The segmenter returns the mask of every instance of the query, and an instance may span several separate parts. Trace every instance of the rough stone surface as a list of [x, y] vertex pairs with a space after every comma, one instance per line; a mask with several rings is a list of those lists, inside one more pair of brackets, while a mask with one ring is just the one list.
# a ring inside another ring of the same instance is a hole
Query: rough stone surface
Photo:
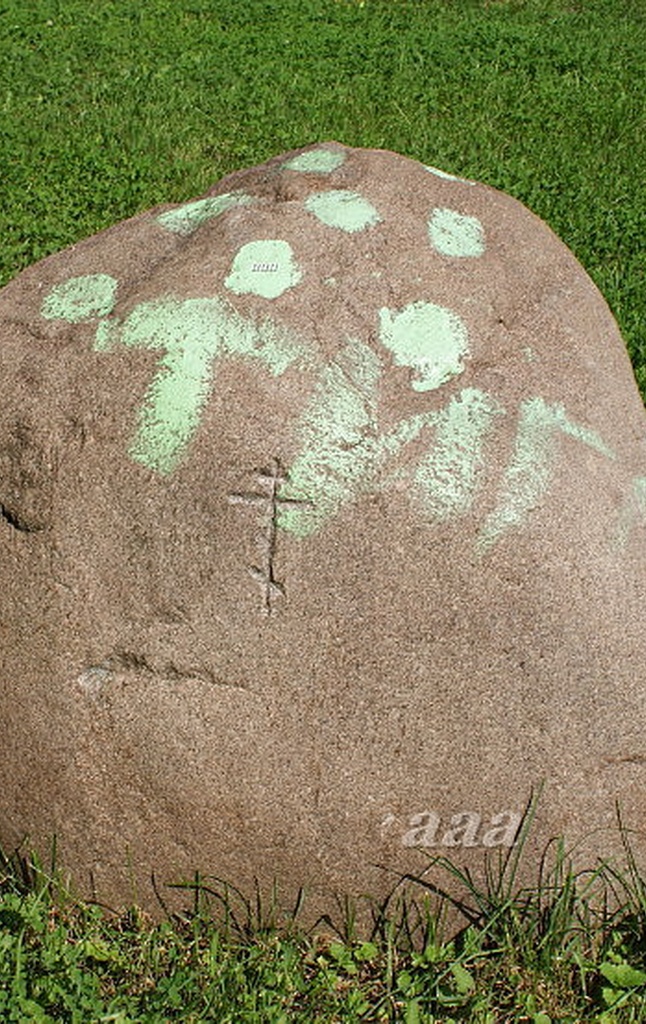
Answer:
[[423, 870], [429, 854], [447, 853], [466, 866], [511, 843], [531, 791], [546, 781], [533, 829], [536, 849], [556, 833], [575, 841], [592, 832], [591, 853], [609, 852], [617, 798], [629, 825], [642, 826], [646, 791], [646, 643], [643, 618], [646, 577], [646, 436], [644, 412], [620, 335], [606, 304], [573, 256], [545, 225], [512, 198], [388, 152], [350, 149], [332, 142], [286, 154], [220, 181], [204, 199], [142, 214], [31, 267], [0, 293], [0, 723], [0, 840], [6, 848], [25, 837], [45, 851], [52, 833], [79, 886], [115, 901], [153, 903], [151, 871], [159, 887], [203, 871], [249, 889], [256, 878], [288, 895], [304, 884], [322, 904], [335, 892], [381, 894], [401, 872]]

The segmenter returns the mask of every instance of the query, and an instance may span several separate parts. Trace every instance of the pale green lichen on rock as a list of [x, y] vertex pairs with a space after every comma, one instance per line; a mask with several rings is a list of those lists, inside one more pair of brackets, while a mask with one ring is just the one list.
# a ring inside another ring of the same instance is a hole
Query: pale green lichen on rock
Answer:
[[464, 371], [464, 360], [469, 350], [468, 335], [466, 327], [458, 315], [444, 307], [423, 300], [408, 305], [399, 310], [384, 308], [379, 311], [380, 323], [380, 339], [383, 345], [393, 353], [395, 364], [412, 368], [415, 376], [412, 382], [413, 389], [417, 391], [433, 390]]
[[[169, 295], [137, 304], [125, 317], [114, 316], [118, 281], [106, 273], [75, 276], [53, 287], [40, 306], [44, 318], [72, 323], [96, 322], [94, 350], [106, 352], [122, 347], [160, 349], [158, 368], [144, 395], [128, 455], [152, 471], [166, 476], [176, 469], [199, 429], [221, 359], [252, 359], [276, 377], [294, 365], [318, 379], [293, 432], [299, 450], [280, 489], [277, 525], [295, 536], [308, 537], [362, 495], [396, 486], [426, 516], [440, 522], [469, 512], [485, 471], [485, 445], [497, 417], [505, 412], [492, 396], [470, 386], [435, 408], [423, 409], [382, 429], [379, 424], [380, 384], [386, 364], [408, 368], [414, 392], [437, 390], [462, 373], [469, 353], [469, 333], [461, 317], [451, 309], [422, 300], [394, 309], [379, 309], [379, 340], [392, 357], [353, 337], [326, 366], [317, 350], [267, 318], [261, 322], [242, 315], [221, 298], [181, 298]], [[524, 524], [549, 490], [556, 470], [559, 438], [568, 437], [612, 460], [616, 456], [596, 432], [571, 420], [562, 405], [535, 397], [520, 403], [513, 450], [500, 482], [494, 506], [485, 519], [477, 544], [482, 555], [510, 530]], [[286, 239], [251, 240], [236, 252], [224, 284], [234, 294], [274, 300], [300, 283], [304, 275]], [[457, 259], [480, 257], [485, 251], [485, 232], [479, 218], [448, 207], [434, 207], [428, 221], [428, 241], [441, 256]], [[308, 196], [304, 207], [324, 225], [353, 234], [381, 223], [379, 211], [360, 193], [337, 189]], [[240, 191], [193, 201], [155, 218], [164, 229], [187, 236], [211, 218], [258, 200]], [[619, 542], [624, 543], [636, 523], [646, 520], [646, 476], [634, 477], [616, 529]], [[284, 162], [283, 170], [327, 174], [343, 164], [347, 154], [320, 146]], [[427, 166], [429, 172], [451, 181], [464, 181]], [[338, 284], [334, 276], [322, 279], [327, 288]], [[522, 351], [528, 362], [536, 357], [527, 346]]]
[[319, 173], [330, 173], [339, 167], [346, 159], [345, 154], [341, 152], [324, 148], [319, 148], [305, 152], [294, 157], [282, 164], [284, 169], [302, 172]]
[[635, 476], [632, 481], [632, 490], [635, 501], [641, 515], [646, 519], [646, 476]]
[[484, 468], [483, 452], [485, 436], [493, 426], [494, 417], [503, 414], [504, 410], [492, 397], [475, 388], [466, 388], [453, 398], [448, 405], [437, 413], [434, 442], [413, 473], [415, 490], [425, 511], [435, 518], [444, 519], [467, 512], [471, 506], [479, 474]]
[[429, 237], [434, 248], [442, 255], [459, 258], [480, 257], [485, 251], [485, 243], [484, 232], [481, 222], [477, 217], [459, 213], [449, 208], [435, 208], [429, 220]]
[[621, 551], [626, 545], [632, 531], [636, 524], [646, 526], [646, 476], [634, 476], [630, 483], [630, 488], [621, 508], [615, 534], [616, 545]]
[[445, 180], [468, 185], [474, 185], [475, 182], [455, 176], [430, 165], [423, 165], [425, 170], [438, 177]]
[[372, 204], [358, 193], [346, 190], [333, 190], [309, 196], [305, 203], [306, 209], [314, 215], [320, 221], [327, 226], [341, 229], [349, 233], [353, 233], [374, 226], [380, 222], [381, 218], [378, 212]]
[[294, 361], [308, 356], [309, 352], [297, 339], [268, 320], [257, 323], [240, 315], [219, 298], [180, 299], [168, 296], [136, 306], [123, 322], [106, 320], [99, 326], [95, 347], [104, 350], [120, 344], [128, 347], [162, 349], [163, 353], [157, 373], [147, 391], [140, 411], [138, 431], [129, 449], [132, 459], [163, 475], [168, 475], [176, 468], [197, 430], [211, 386], [216, 358], [227, 356], [260, 360], [273, 375], [281, 375]]
[[113, 309], [116, 301], [117, 281], [110, 275], [103, 273], [75, 276], [53, 288], [42, 302], [41, 315], [48, 319], [62, 319], [71, 323], [88, 322], [98, 317], [108, 315]]
[[314, 532], [356, 494], [374, 467], [378, 450], [376, 413], [381, 369], [378, 357], [370, 347], [355, 339], [348, 339], [347, 345], [333, 362], [324, 368], [312, 399], [296, 429], [296, 435], [302, 443], [302, 450], [290, 468], [288, 481], [281, 490], [281, 498], [300, 503], [291, 506], [282, 505], [278, 515], [278, 527], [303, 538]]
[[476, 389], [466, 389], [442, 410], [431, 410], [402, 420], [384, 434], [380, 432], [378, 420], [379, 385], [381, 377], [380, 362], [371, 348], [352, 338], [335, 361], [324, 369], [314, 396], [296, 431], [303, 448], [290, 468], [288, 481], [281, 490], [281, 506], [278, 518], [279, 527], [300, 537], [305, 537], [316, 531], [345, 506], [372, 488], [381, 489], [403, 478], [410, 479], [410, 470], [396, 470], [384, 476], [389, 464], [426, 429], [435, 428], [434, 443], [429, 436], [429, 451], [412, 473], [414, 489], [425, 512], [439, 519], [465, 512], [470, 506], [482, 461], [483, 441], [495, 415], [503, 411], [494, 400]]
[[274, 299], [299, 283], [303, 275], [295, 260], [291, 246], [285, 240], [265, 239], [250, 242], [241, 247], [234, 258], [231, 270], [225, 281], [225, 287], [237, 294], [251, 293], [264, 298]]
[[610, 459], [616, 459], [614, 451], [607, 446], [596, 431], [573, 422], [559, 403], [549, 404], [539, 396], [520, 403], [519, 420], [512, 458], [503, 476], [496, 506], [486, 519], [479, 537], [478, 548], [481, 553], [486, 552], [509, 530], [522, 524], [532, 510], [537, 507], [548, 490], [554, 470], [557, 438], [558, 433], [571, 437]]
[[156, 219], [159, 224], [168, 230], [181, 235], [188, 235], [195, 231], [199, 226], [234, 207], [247, 205], [256, 201], [254, 197], [243, 193], [225, 193], [225, 194], [193, 201], [159, 215]]

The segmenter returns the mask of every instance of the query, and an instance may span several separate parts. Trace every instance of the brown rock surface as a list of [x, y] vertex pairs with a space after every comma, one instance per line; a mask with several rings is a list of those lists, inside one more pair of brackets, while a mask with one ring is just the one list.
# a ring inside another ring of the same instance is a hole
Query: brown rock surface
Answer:
[[0, 293], [0, 573], [0, 774], [0, 841], [7, 847], [26, 836], [42, 850], [55, 832], [60, 857], [80, 886], [116, 901], [152, 903], [151, 870], [161, 885], [202, 871], [250, 888], [255, 877], [288, 893], [305, 884], [323, 904], [332, 892], [383, 893], [400, 871], [423, 869], [428, 854], [449, 853], [461, 864], [479, 864], [485, 850], [509, 844], [532, 789], [546, 780], [533, 831], [537, 847], [560, 832], [573, 842], [593, 831], [590, 854], [609, 852], [617, 798], [630, 825], [643, 825], [646, 790], [646, 444], [645, 415], [617, 327], [602, 297], [564, 244], [520, 203], [484, 185], [456, 180], [399, 155], [324, 143], [227, 177], [197, 202], [147, 212], [38, 263]]

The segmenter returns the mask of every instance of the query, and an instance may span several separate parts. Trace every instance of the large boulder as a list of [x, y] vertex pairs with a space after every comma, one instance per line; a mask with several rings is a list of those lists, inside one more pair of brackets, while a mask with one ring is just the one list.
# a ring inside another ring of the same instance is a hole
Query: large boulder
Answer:
[[203, 199], [142, 214], [30, 267], [0, 293], [0, 723], [0, 840], [6, 849], [22, 839], [44, 852], [55, 834], [59, 857], [83, 890], [120, 902], [153, 903], [152, 871], [159, 887], [202, 872], [248, 889], [277, 883], [286, 900], [302, 885], [321, 906], [335, 894], [384, 893], [402, 872], [423, 870], [429, 854], [448, 854], [467, 867], [512, 844], [530, 794], [544, 784], [534, 824], [535, 849], [555, 835], [587, 840], [591, 855], [610, 852], [618, 799], [627, 825], [641, 825], [646, 791], [646, 421], [621, 337], [602, 297], [569, 251], [541, 221], [510, 197], [389, 152], [353, 149], [331, 142], [293, 152], [224, 178]]

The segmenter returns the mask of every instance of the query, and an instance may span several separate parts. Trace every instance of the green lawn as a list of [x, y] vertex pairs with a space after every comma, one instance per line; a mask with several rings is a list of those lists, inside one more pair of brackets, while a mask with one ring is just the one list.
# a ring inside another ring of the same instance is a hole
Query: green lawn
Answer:
[[[487, 182], [516, 196], [546, 220], [573, 250], [608, 299], [622, 329], [644, 396], [646, 382], [646, 0], [266, 0], [0, 0], [0, 285], [37, 259], [154, 204], [191, 199], [229, 171], [318, 140], [392, 149], [455, 174]], [[592, 914], [584, 885], [558, 866], [555, 883], [513, 898], [490, 892], [480, 923], [449, 945], [430, 929], [416, 932], [416, 950], [393, 915], [366, 944], [347, 936], [331, 940], [241, 925], [226, 932], [213, 928], [205, 914], [153, 928], [134, 912], [120, 917], [57, 898], [38, 872], [26, 883], [14, 866], [0, 863], [0, 1020], [23, 1022], [291, 1021], [534, 1022], [595, 1020], [607, 1024], [646, 1019], [646, 890], [636, 874], [623, 883], [605, 876], [621, 905], [618, 913]]]
[[228, 171], [259, 162], [284, 150], [331, 137], [349, 145], [389, 148], [461, 175], [487, 182], [516, 196], [546, 220], [575, 252], [606, 296], [619, 321], [642, 385], [646, 388], [646, 341], [644, 323], [644, 261], [646, 226], [646, 57], [646, 4], [641, 0], [318, 0], [6, 0], [0, 7], [0, 283], [39, 258], [153, 204], [195, 197]]
[[230, 1024], [356, 1024], [363, 1022], [418, 1024], [499, 1024], [503, 1022], [624, 1024], [646, 1020], [646, 888], [631, 864], [622, 877], [607, 867], [574, 876], [559, 846], [549, 851], [536, 886], [525, 891], [516, 887], [513, 858], [502, 871], [494, 865], [488, 888], [478, 891], [446, 861], [445, 869], [473, 914], [471, 923], [449, 937], [421, 884], [411, 890], [407, 903], [376, 908], [373, 932], [353, 935], [351, 913], [306, 932], [296, 918], [278, 925], [267, 908], [205, 878], [192, 913], [155, 925], [135, 909], [117, 915], [106, 908], [77, 903], [42, 872], [0, 858], [0, 1019], [4, 1022], [71, 1022], [75, 1024], [215, 1021]]

